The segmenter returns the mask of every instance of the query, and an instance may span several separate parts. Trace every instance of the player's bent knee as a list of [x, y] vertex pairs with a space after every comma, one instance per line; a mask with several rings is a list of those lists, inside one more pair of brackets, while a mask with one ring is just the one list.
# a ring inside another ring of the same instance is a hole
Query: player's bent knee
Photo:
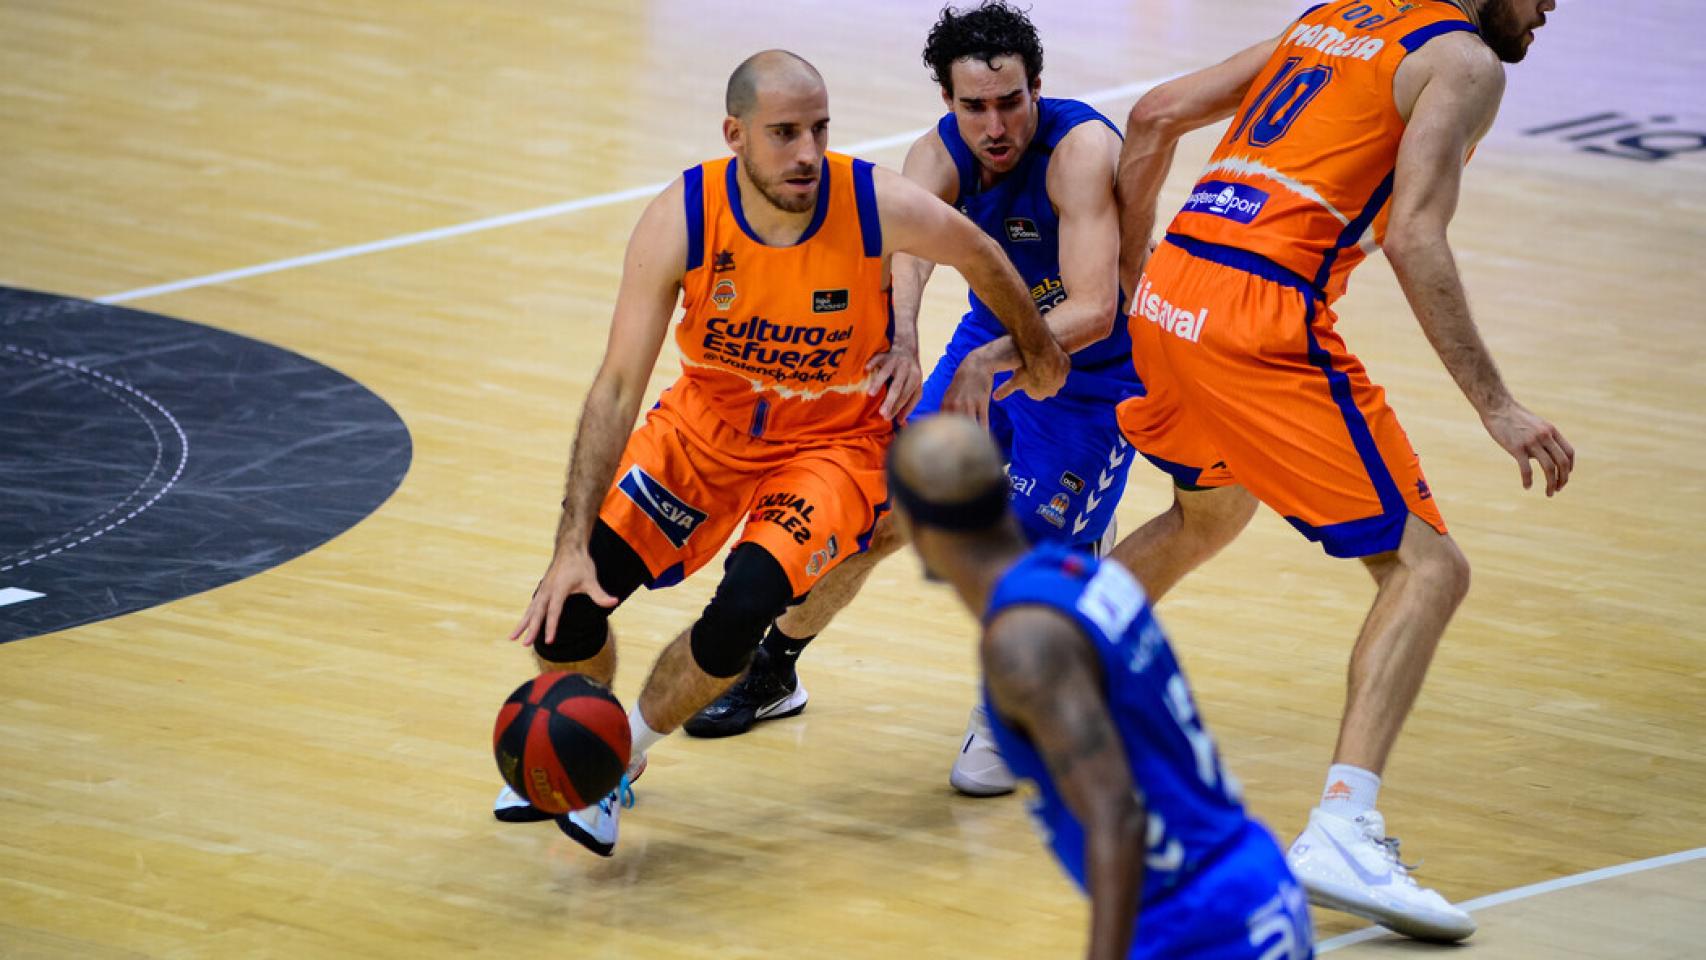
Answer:
[[735, 677], [747, 668], [768, 626], [793, 601], [793, 588], [780, 563], [767, 551], [754, 543], [741, 543], [729, 556], [724, 577], [711, 601], [691, 630], [690, 647], [695, 663], [708, 675], [719, 678]]
[[608, 641], [610, 609], [601, 606], [582, 593], [568, 598], [563, 604], [553, 643], [534, 643], [535, 654], [542, 660], [555, 664], [568, 664], [591, 659], [601, 652]]
[[906, 546], [908, 539], [901, 527], [894, 519], [892, 513], [885, 512], [876, 521], [871, 538], [864, 552], [874, 559], [884, 558]]

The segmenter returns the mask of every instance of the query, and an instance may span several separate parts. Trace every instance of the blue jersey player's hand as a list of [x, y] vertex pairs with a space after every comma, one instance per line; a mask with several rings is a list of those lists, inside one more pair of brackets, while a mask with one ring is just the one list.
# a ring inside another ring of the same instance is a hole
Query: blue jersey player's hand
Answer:
[[995, 368], [988, 360], [989, 353], [984, 347], [970, 352], [961, 362], [955, 372], [942, 400], [941, 409], [946, 412], [957, 413], [972, 417], [981, 426], [987, 428], [989, 424], [989, 406], [993, 389]]
[[897, 346], [870, 358], [866, 367], [868, 374], [866, 390], [867, 396], [875, 396], [886, 387], [886, 394], [879, 410], [881, 416], [890, 420], [900, 420], [908, 416], [920, 399], [923, 378], [916, 350]]

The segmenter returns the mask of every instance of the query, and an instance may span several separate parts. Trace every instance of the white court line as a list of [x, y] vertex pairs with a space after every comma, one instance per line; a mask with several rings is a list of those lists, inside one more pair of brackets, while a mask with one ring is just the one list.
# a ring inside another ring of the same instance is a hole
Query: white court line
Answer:
[[43, 597], [45, 594], [20, 588], [10, 587], [8, 588], [0, 589], [0, 607], [16, 604]]
[[[653, 196], [662, 191], [672, 181], [663, 181], [624, 190], [592, 196], [428, 230], [403, 234], [384, 239], [112, 294], [96, 298], [98, 304], [116, 304], [384, 251], [402, 248]], [[1091, 103], [1140, 95], [1180, 74], [1172, 75], [1095, 91], [1073, 98]], [[837, 150], [849, 154], [858, 154], [910, 143], [933, 128], [925, 127], [860, 142]]]
[[[1596, 882], [1706, 858], [1706, 847], [1600, 869], [1508, 890], [1458, 904], [1460, 908], [1472, 912]], [[1317, 945], [1317, 953], [1323, 953], [1388, 935], [1391, 931], [1375, 926], [1334, 937]]]

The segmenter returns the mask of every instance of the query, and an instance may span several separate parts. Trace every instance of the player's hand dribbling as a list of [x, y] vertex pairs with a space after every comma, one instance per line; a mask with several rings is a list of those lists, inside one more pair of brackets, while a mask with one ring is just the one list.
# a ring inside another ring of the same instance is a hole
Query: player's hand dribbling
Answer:
[[999, 400], [1021, 390], [1035, 400], [1045, 400], [1054, 395], [1061, 389], [1070, 371], [1070, 357], [1051, 339], [1046, 350], [1039, 355], [1024, 357], [1022, 366], [1015, 370], [1011, 378], [995, 391], [994, 399]]
[[550, 644], [556, 638], [558, 622], [564, 602], [575, 594], [585, 594], [600, 606], [613, 607], [619, 602], [603, 590], [597, 579], [595, 565], [585, 550], [559, 551], [536, 589], [524, 616], [510, 635], [509, 640], [519, 640], [525, 645], [532, 645], [537, 637], [542, 644]]
[[1531, 488], [1533, 483], [1532, 460], [1539, 464], [1546, 479], [1545, 493], [1549, 498], [1565, 486], [1573, 469], [1575, 454], [1574, 448], [1554, 425], [1531, 412], [1513, 399], [1483, 415], [1484, 426], [1495, 441], [1518, 461], [1525, 490]]
[[872, 357], [867, 364], [867, 396], [874, 396], [886, 386], [887, 390], [879, 411], [883, 418], [891, 420], [904, 419], [916, 405], [921, 395], [922, 377], [920, 364], [915, 350], [897, 347]]

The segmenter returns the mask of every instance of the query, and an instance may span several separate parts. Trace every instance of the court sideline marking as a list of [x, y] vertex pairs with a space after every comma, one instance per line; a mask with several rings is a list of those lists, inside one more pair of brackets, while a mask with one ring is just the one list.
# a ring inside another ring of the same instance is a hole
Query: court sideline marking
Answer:
[[[1706, 858], [1706, 847], [1613, 866], [1520, 887], [1474, 899], [1456, 905], [1465, 910], [1474, 912], [1566, 889]], [[1324, 953], [1392, 934], [1383, 927], [1373, 926], [1334, 937], [1316, 945], [1317, 953]]]
[[[100, 304], [117, 304], [384, 251], [392, 250], [611, 205], [656, 195], [672, 181], [662, 181], [618, 191], [595, 195], [451, 225], [269, 262], [106, 295], [95, 299]], [[1072, 98], [1091, 103], [1140, 95], [1182, 74], [1176, 74], [1094, 91]], [[858, 154], [909, 143], [931, 130], [933, 125], [863, 141], [836, 150], [849, 154]]]

